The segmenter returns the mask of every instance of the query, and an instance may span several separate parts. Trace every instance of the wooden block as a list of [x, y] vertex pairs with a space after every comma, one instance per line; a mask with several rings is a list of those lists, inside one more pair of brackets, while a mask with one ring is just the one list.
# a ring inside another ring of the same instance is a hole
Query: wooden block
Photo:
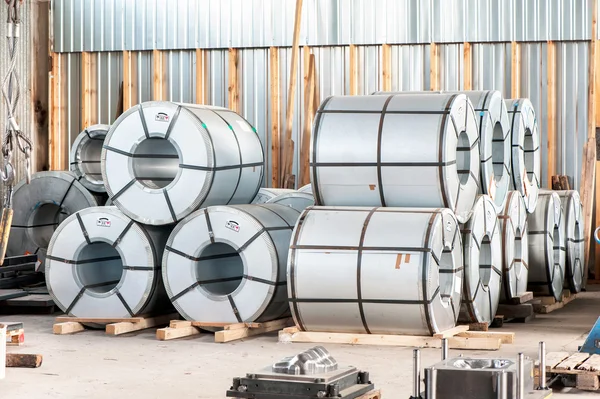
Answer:
[[564, 360], [569, 357], [570, 354], [567, 352], [551, 352], [546, 354], [546, 367], [548, 371], [555, 368], [559, 364]]
[[472, 331], [470, 330], [465, 332], [457, 334], [458, 337], [477, 338], [487, 338], [500, 339], [503, 344], [513, 344], [515, 339], [515, 332], [508, 332]]
[[94, 323], [101, 324], [122, 322], [139, 323], [144, 321], [144, 317], [122, 318], [81, 318], [64, 316], [60, 316], [55, 319], [56, 323], [70, 322], [89, 323]]
[[578, 369], [576, 368], [591, 356], [586, 353], [574, 353], [555, 367], [556, 370], [569, 370]]
[[445, 338], [449, 338], [454, 336], [460, 333], [465, 332], [469, 330], [469, 325], [460, 325], [453, 328], [434, 334], [434, 338], [440, 339]]
[[379, 390], [374, 390], [355, 399], [381, 399], [381, 391]]
[[196, 327], [190, 326], [185, 327], [183, 326], [179, 326], [175, 328], [171, 327], [162, 328], [156, 330], [156, 338], [162, 341], [169, 340], [201, 334], [201, 331]]
[[533, 292], [525, 292], [520, 295], [516, 297], [514, 297], [509, 300], [510, 304], [516, 305], [525, 303], [533, 299]]
[[269, 332], [280, 330], [292, 324], [293, 323], [291, 317], [283, 319], [262, 323], [260, 323], [261, 327], [254, 328], [250, 327], [246, 327], [237, 329], [217, 331], [215, 334], [215, 342], [220, 343], [224, 343], [244, 338]]
[[169, 327], [174, 328], [180, 328], [191, 327], [192, 325], [190, 321], [178, 320], [171, 320], [169, 326]]
[[551, 177], [552, 189], [553, 190], [558, 191], [562, 190], [561, 183], [558, 175], [556, 175]]
[[556, 303], [558, 303], [554, 297], [550, 296], [544, 296], [536, 298], [539, 299], [541, 305], [552, 305]]
[[577, 368], [578, 370], [595, 371], [600, 371], [600, 355], [593, 354], [583, 363], [579, 366]]
[[54, 324], [53, 329], [53, 334], [60, 335], [71, 334], [83, 331], [86, 329], [81, 323], [77, 322], [62, 322]]
[[20, 330], [16, 330], [9, 332], [11, 333], [7, 333], [7, 338], [9, 338], [7, 341], [6, 345], [9, 346], [20, 346], [24, 344], [25, 337], [24, 334], [24, 329], [18, 329]]
[[576, 388], [582, 390], [595, 391], [600, 389], [600, 383], [598, 375], [586, 374], [578, 374], [576, 377]]
[[570, 185], [568, 179], [569, 178], [565, 175], [560, 175], [559, 178], [559, 182], [560, 180], [562, 190], [570, 190]]
[[495, 328], [500, 328], [503, 326], [504, 322], [504, 316], [502, 315], [496, 315], [490, 325], [490, 327]]
[[498, 308], [497, 313], [503, 315], [505, 319], [510, 320], [510, 319], [519, 318], [519, 319], [528, 317], [534, 314], [534, 309], [532, 304], [528, 303], [527, 304], [511, 305], [499, 304]]
[[41, 366], [43, 358], [42, 355], [36, 354], [26, 354], [6, 353], [6, 367], [32, 368], [37, 368]]
[[171, 320], [177, 317], [177, 314], [169, 314], [160, 316], [144, 318], [141, 322], [121, 322], [109, 324], [106, 325], [106, 335], [119, 335], [142, 330], [160, 325], [169, 324], [170, 320]]
[[469, 329], [469, 331], [488, 331], [489, 327], [488, 323], [472, 323], [468, 325]]

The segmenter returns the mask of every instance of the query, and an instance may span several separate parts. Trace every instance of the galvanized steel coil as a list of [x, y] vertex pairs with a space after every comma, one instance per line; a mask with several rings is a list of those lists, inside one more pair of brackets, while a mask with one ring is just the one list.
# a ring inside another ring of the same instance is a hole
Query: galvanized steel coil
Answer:
[[516, 99], [506, 100], [506, 104], [510, 122], [512, 147], [512, 189], [519, 191], [523, 197], [528, 213], [533, 213], [536, 208], [540, 186], [541, 167], [540, 140], [537, 124], [535, 111], [530, 101], [522, 98], [523, 99]]
[[472, 211], [472, 215], [467, 223], [460, 227], [463, 235], [464, 279], [462, 301], [459, 319], [461, 322], [474, 323], [484, 323], [491, 324], [496, 314], [501, 294], [502, 272], [502, 242], [499, 223], [494, 204], [490, 197], [486, 195], [480, 195], [477, 200]]
[[168, 240], [163, 258], [163, 280], [170, 299], [181, 315], [188, 320], [211, 322], [259, 322], [272, 320], [289, 314], [286, 287], [286, 264], [291, 234], [299, 214], [294, 208], [276, 204], [257, 205], [215, 206], [196, 211], [178, 224]]
[[76, 138], [71, 147], [71, 153], [70, 170], [79, 178], [80, 183], [89, 190], [94, 192], [105, 193], [106, 191], [102, 177], [101, 166], [101, 156], [104, 139], [110, 128], [110, 125], [97, 124], [84, 129]]
[[293, 317], [298, 328], [305, 331], [429, 335], [454, 327], [459, 313], [463, 273], [462, 248], [458, 222], [453, 212], [446, 209], [345, 207], [311, 207], [303, 212], [295, 228], [288, 263], [288, 295]]
[[584, 243], [584, 226], [582, 213], [583, 209], [578, 191], [574, 190], [566, 190], [562, 191], [556, 191], [561, 200], [561, 202], [564, 212], [565, 239], [566, 255], [565, 282], [564, 287], [569, 289], [575, 293], [581, 291], [584, 278], [584, 268], [583, 261], [585, 244]]
[[299, 188], [298, 191], [301, 192], [313, 194], [312, 185], [313, 184], [308, 184]]
[[61, 222], [70, 215], [83, 209], [99, 205], [98, 198], [92, 194], [80, 183], [81, 179], [70, 172], [54, 171], [46, 171], [33, 174], [28, 185], [24, 179], [16, 185], [13, 195], [13, 217], [10, 235], [7, 247], [7, 256], [14, 256], [23, 255], [27, 253], [37, 254], [39, 259], [43, 264], [47, 249], [53, 234]]
[[561, 298], [564, 284], [566, 255], [565, 240], [565, 220], [564, 213], [560, 198], [556, 192], [543, 192], [539, 193], [538, 205], [533, 214], [529, 216], [529, 268], [528, 285], [530, 290], [536, 292], [552, 296], [557, 300]]
[[400, 206], [444, 207], [453, 210], [460, 222], [466, 222], [478, 191], [480, 160], [479, 156], [477, 124], [472, 105], [465, 94], [440, 94], [419, 93], [387, 96], [331, 96], [322, 103], [317, 113], [311, 147], [311, 177], [316, 203], [321, 205]]
[[291, 193], [295, 192], [295, 190], [289, 189], [267, 188], [260, 188], [258, 192], [250, 204], [263, 204], [276, 197], [284, 194]]
[[501, 300], [509, 300], [510, 298], [517, 297], [527, 291], [529, 259], [528, 250], [528, 230], [527, 213], [523, 199], [518, 191], [509, 191], [503, 212], [498, 216], [501, 230], [503, 254], [502, 261], [502, 270], [503, 274], [502, 287], [503, 287]]
[[102, 173], [106, 188], [114, 204], [128, 216], [144, 224], [161, 225], [177, 222], [199, 208], [217, 204], [229, 204], [248, 203], [256, 196], [263, 178], [264, 158], [260, 140], [254, 128], [244, 119], [234, 112], [224, 108], [165, 102], [148, 102], [130, 108], [113, 124], [106, 138], [102, 155]]
[[306, 208], [314, 205], [314, 198], [312, 194], [296, 191], [293, 192], [282, 194], [271, 199], [266, 202], [268, 204], [278, 204], [291, 207], [295, 209], [299, 212], [302, 212]]
[[167, 226], [143, 226], [131, 220], [115, 207], [95, 207], [79, 211], [65, 220], [58, 228], [49, 245], [46, 270], [46, 282], [50, 294], [55, 302], [67, 315], [79, 317], [120, 318], [137, 316], [141, 314], [171, 308], [161, 280], [160, 262], [164, 246], [171, 228]]

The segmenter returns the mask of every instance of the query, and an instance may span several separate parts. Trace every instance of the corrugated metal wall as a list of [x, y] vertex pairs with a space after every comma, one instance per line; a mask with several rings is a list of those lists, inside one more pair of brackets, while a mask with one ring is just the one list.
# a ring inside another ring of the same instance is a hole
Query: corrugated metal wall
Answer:
[[[537, 111], [543, 146], [543, 183], [547, 176], [547, 40], [557, 41], [556, 60], [557, 103], [556, 116], [556, 173], [571, 175], [577, 188], [581, 173], [581, 154], [586, 137], [589, 38], [591, 30], [591, 2], [584, 0], [304, 0], [301, 45], [313, 46], [321, 101], [329, 95], [349, 94], [349, 43], [358, 45], [358, 94], [366, 94], [382, 89], [381, 72], [381, 43], [391, 43], [392, 75], [392, 90], [426, 90], [430, 88], [430, 42], [437, 42], [440, 53], [440, 83], [443, 90], [463, 89], [463, 42], [479, 42], [472, 44], [472, 89], [497, 89], [510, 97], [512, 55], [510, 41], [533, 41], [520, 44], [521, 70], [520, 94], [531, 99]], [[208, 48], [208, 103], [228, 107], [228, 47], [239, 47], [240, 111], [259, 131], [270, 166], [270, 95], [269, 46], [280, 46], [281, 126], [285, 126], [286, 98], [290, 67], [292, 36], [295, 0], [53, 0], [54, 24], [54, 48], [68, 64], [66, 75], [67, 87], [60, 95], [69, 111], [62, 125], [72, 141], [80, 129], [80, 51], [100, 52], [96, 75], [99, 89], [97, 104], [99, 123], [113, 123], [119, 85], [123, 75], [122, 49], [136, 51], [137, 97], [139, 101], [152, 100], [152, 49], [167, 49], [167, 100], [195, 103], [196, 48]], [[304, 59], [300, 54], [293, 138], [296, 143], [296, 161], [299, 155], [299, 134], [302, 130]], [[293, 173], [299, 172], [295, 161]]]

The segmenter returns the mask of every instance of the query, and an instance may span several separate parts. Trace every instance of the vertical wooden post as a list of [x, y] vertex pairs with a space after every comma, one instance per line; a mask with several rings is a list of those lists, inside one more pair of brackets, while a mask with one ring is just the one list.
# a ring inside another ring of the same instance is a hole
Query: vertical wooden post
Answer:
[[472, 56], [471, 43], [467, 42], [464, 42], [463, 47], [463, 67], [464, 77], [463, 86], [463, 90], [472, 90]]
[[556, 106], [556, 54], [555, 43], [550, 40], [547, 44], [547, 107], [548, 111], [547, 120], [547, 137], [548, 159], [548, 164], [547, 187], [552, 188], [552, 176], [556, 175], [556, 165], [555, 160], [556, 146], [555, 142], [556, 120], [555, 116]]
[[270, 60], [270, 95], [271, 99], [270, 104], [271, 132], [271, 146], [272, 168], [272, 173], [271, 186], [275, 188], [279, 187], [280, 165], [280, 127], [281, 109], [280, 86], [280, 78], [279, 49], [275, 47], [271, 47], [269, 50]]
[[521, 78], [520, 80], [521, 72], [521, 67], [520, 46], [518, 42], [511, 42], [511, 52], [512, 56], [511, 65], [511, 98], [514, 99], [520, 98], [520, 92]]
[[358, 95], [358, 81], [357, 58], [357, 49], [356, 45], [352, 44], [349, 47], [349, 80], [350, 78], [349, 87], [349, 95]]
[[61, 170], [61, 161], [60, 157], [61, 143], [61, 107], [65, 107], [61, 102], [60, 93], [61, 83], [61, 56], [57, 53], [52, 53], [52, 62], [50, 76], [50, 102], [51, 106], [50, 119], [50, 126], [48, 142], [49, 144], [49, 166], [50, 170]]
[[206, 59], [207, 55], [205, 50], [200, 49], [196, 49], [196, 103], [201, 104], [206, 104], [206, 65]]
[[293, 41], [291, 59], [291, 68], [287, 100], [286, 133], [283, 149], [283, 173], [281, 182], [281, 186], [285, 188], [293, 188], [292, 180], [293, 154], [293, 148], [294, 144], [292, 139], [293, 117], [295, 104], [297, 75], [299, 50], [300, 28], [302, 12], [302, 0], [296, 0], [295, 19], [294, 24]]
[[135, 53], [131, 51], [123, 51], [123, 110], [125, 111], [138, 103], [137, 86], [137, 57]]
[[391, 46], [388, 44], [383, 44], [381, 50], [382, 50], [381, 63], [382, 63], [381, 68], [381, 91], [391, 91], [391, 71], [392, 67], [391, 58]]
[[228, 92], [229, 108], [235, 112], [239, 112], [239, 95], [238, 72], [238, 49], [230, 48], [229, 51], [229, 79]]
[[98, 123], [97, 102], [97, 83], [94, 77], [97, 72], [96, 64], [97, 54], [87, 52], [83, 52], [81, 58], [81, 92], [82, 96], [81, 101], [81, 130]]
[[53, 83], [49, 79], [51, 68], [49, 25], [49, 3], [31, 3], [29, 25], [36, 28], [31, 30], [32, 44], [30, 51], [32, 61], [29, 68], [32, 77], [31, 82], [30, 103], [35, 115], [27, 124], [31, 126], [30, 131], [34, 146], [32, 154], [31, 172], [49, 169], [49, 120], [50, 116], [49, 103], [51, 97], [49, 93]]
[[161, 101], [165, 100], [165, 92], [166, 76], [164, 55], [163, 51], [155, 49], [153, 52], [153, 100], [157, 101]]
[[315, 86], [314, 75], [315, 77], [315, 68], [314, 55], [309, 55], [308, 78], [304, 88], [305, 97], [304, 112], [304, 128], [301, 142], [300, 173], [300, 187], [310, 183], [310, 168], [309, 164], [310, 160], [310, 144], [313, 115], [313, 110]]
[[438, 44], [434, 43], [430, 43], [430, 91], [436, 91], [440, 90], [440, 86], [439, 59], [440, 57]]

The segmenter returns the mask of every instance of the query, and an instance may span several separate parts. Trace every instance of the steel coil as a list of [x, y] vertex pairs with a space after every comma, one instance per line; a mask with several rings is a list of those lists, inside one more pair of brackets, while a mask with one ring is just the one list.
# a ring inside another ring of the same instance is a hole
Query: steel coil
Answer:
[[511, 191], [508, 195], [503, 212], [498, 216], [500, 223], [503, 250], [502, 263], [503, 280], [502, 283], [503, 288], [501, 299], [505, 301], [523, 294], [527, 289], [529, 260], [528, 249], [528, 229], [527, 214], [524, 202], [520, 194], [516, 191]]
[[512, 151], [512, 189], [519, 191], [523, 197], [528, 213], [533, 213], [536, 208], [540, 186], [541, 161], [540, 152], [540, 139], [537, 124], [535, 111], [531, 102], [527, 99], [512, 99], [506, 101], [507, 110], [509, 115], [511, 129]]
[[556, 191], [561, 200], [562, 205], [565, 217], [564, 221], [566, 256], [565, 282], [564, 287], [569, 289], [573, 292], [576, 293], [581, 291], [584, 278], [584, 266], [582, 261], [584, 252], [584, 226], [582, 213], [583, 209], [578, 191], [574, 190], [566, 190], [562, 191]]
[[422, 93], [384, 96], [346, 96], [330, 97], [322, 103], [316, 117], [311, 147], [311, 176], [316, 203], [321, 205], [360, 206], [406, 206], [443, 207], [452, 209], [460, 222], [466, 222], [478, 191], [479, 179], [479, 160], [477, 123], [471, 103], [464, 94], [437, 94]]
[[258, 192], [250, 204], [263, 204], [276, 197], [284, 194], [291, 193], [295, 192], [295, 190], [288, 189], [266, 188], [260, 188]]
[[488, 195], [480, 195], [474, 205], [471, 218], [461, 229], [463, 236], [464, 278], [462, 302], [459, 321], [469, 323], [484, 323], [491, 324], [496, 314], [501, 294], [502, 272], [502, 242], [499, 225], [494, 203]]
[[312, 185], [313, 184], [308, 184], [304, 186], [303, 186], [298, 189], [299, 192], [310, 193], [308, 194], [313, 194]]
[[131, 220], [115, 207], [96, 207], [83, 210], [69, 217], [58, 227], [49, 245], [46, 270], [46, 281], [49, 292], [56, 304], [68, 315], [79, 317], [122, 318], [153, 312], [171, 307], [163, 287], [160, 270], [160, 261], [166, 240], [171, 229], [166, 227], [143, 226]]
[[459, 313], [463, 273], [462, 249], [458, 223], [454, 214], [447, 209], [339, 207], [312, 207], [303, 212], [294, 231], [288, 263], [288, 295], [293, 317], [298, 328], [305, 331], [429, 335], [454, 327]]
[[177, 225], [168, 240], [163, 259], [163, 279], [169, 297], [181, 315], [188, 320], [211, 322], [261, 322], [275, 319], [289, 314], [286, 289], [286, 263], [291, 234], [300, 212], [289, 207], [275, 204], [259, 205], [215, 206], [200, 210], [187, 217]]
[[314, 198], [312, 194], [295, 191], [294, 192], [282, 194], [271, 199], [266, 202], [268, 204], [278, 204], [294, 208], [299, 212], [302, 212], [306, 208], [314, 205]]
[[564, 213], [560, 198], [556, 192], [543, 192], [539, 194], [538, 205], [533, 214], [529, 216], [529, 266], [528, 285], [530, 290], [539, 293], [552, 296], [557, 300], [561, 299], [564, 284], [566, 259]]
[[83, 130], [76, 138], [71, 148], [71, 155], [70, 170], [79, 178], [80, 183], [89, 190], [95, 192], [105, 193], [106, 191], [102, 177], [101, 166], [101, 156], [104, 139], [110, 128], [109, 125], [98, 124], [89, 127]]
[[225, 108], [163, 102], [148, 102], [130, 108], [113, 124], [106, 138], [102, 155], [102, 175], [109, 195], [116, 206], [128, 216], [141, 223], [156, 225], [170, 224], [178, 221], [199, 208], [217, 204], [248, 203], [256, 196], [263, 178], [264, 160], [261, 144], [254, 128], [239, 115]]
[[69, 172], [48, 171], [32, 174], [30, 185], [24, 179], [16, 185], [13, 195], [13, 219], [7, 249], [7, 256], [16, 256], [28, 253], [37, 254], [43, 265], [51, 238], [58, 225], [70, 215], [83, 209], [99, 205], [98, 198], [93, 195], [80, 183], [80, 179]]

